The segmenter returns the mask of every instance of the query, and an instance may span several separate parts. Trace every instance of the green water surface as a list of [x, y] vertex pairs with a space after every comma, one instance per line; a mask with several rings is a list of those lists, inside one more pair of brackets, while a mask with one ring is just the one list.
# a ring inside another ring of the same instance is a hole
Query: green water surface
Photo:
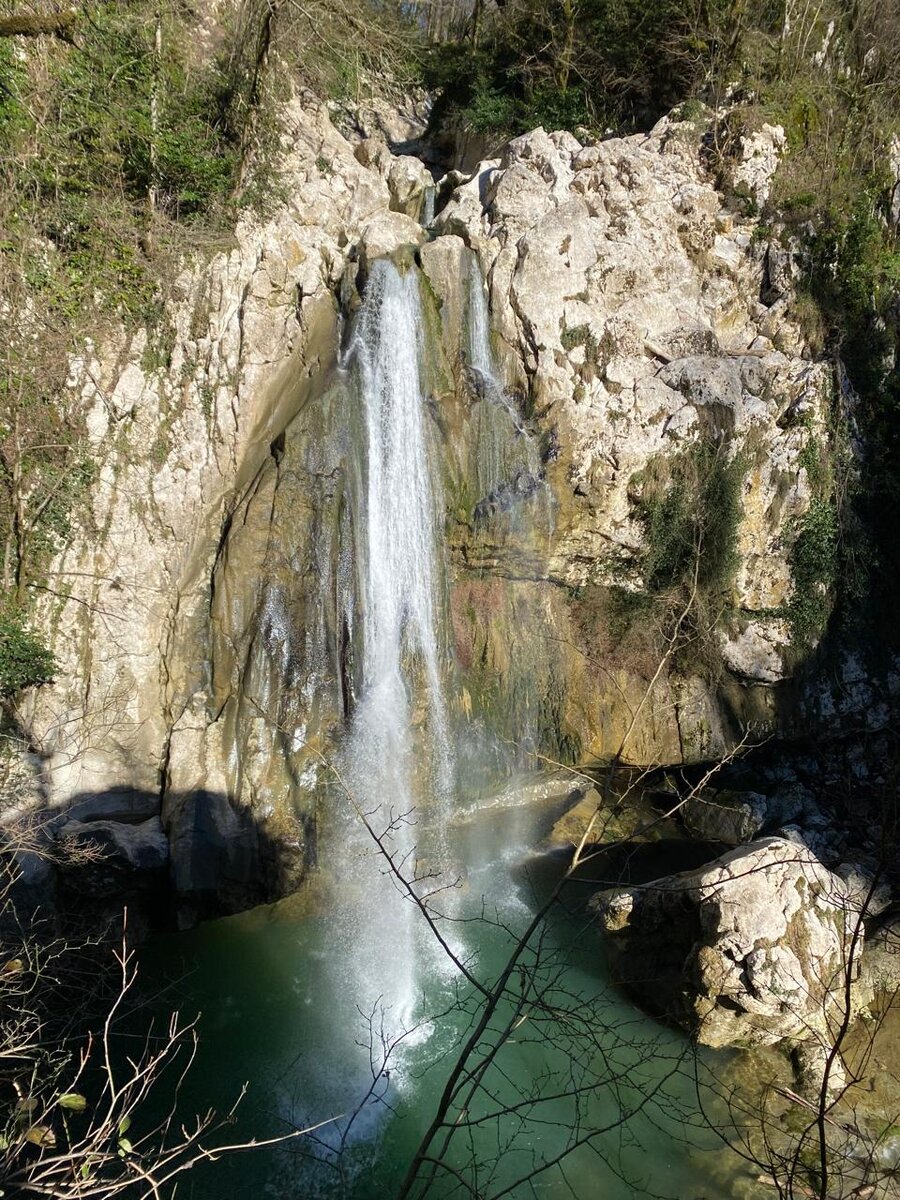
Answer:
[[[483, 1000], [436, 945], [421, 967], [423, 993], [416, 1012], [422, 1026], [384, 1061], [379, 1034], [392, 1015], [357, 1011], [351, 947], [334, 946], [335, 899], [314, 884], [308, 891], [275, 905], [162, 939], [144, 953], [144, 977], [174, 981], [162, 999], [188, 1015], [201, 1011], [199, 1057], [180, 1094], [180, 1112], [228, 1109], [245, 1082], [248, 1090], [226, 1139], [265, 1138], [337, 1117], [314, 1135], [225, 1158], [189, 1172], [177, 1194], [197, 1199], [374, 1200], [396, 1194], [463, 1044], [481, 1013]], [[551, 914], [511, 975], [508, 999], [499, 1005], [469, 1065], [488, 1063], [469, 1104], [451, 1110], [452, 1129], [442, 1167], [424, 1171], [414, 1196], [540, 1197], [615, 1200], [660, 1196], [683, 1200], [726, 1200], [753, 1195], [753, 1174], [708, 1126], [718, 1113], [706, 1092], [707, 1115], [699, 1113], [695, 1053], [682, 1033], [662, 1027], [636, 1009], [606, 978], [600, 945], [584, 914], [583, 896], [573, 892]], [[449, 845], [465, 871], [465, 884], [447, 905], [457, 918], [440, 926], [472, 975], [492, 986], [553, 877], [554, 868], [529, 856], [547, 820], [541, 813], [486, 808], [450, 830]], [[699, 1069], [725, 1070], [728, 1059], [707, 1057]], [[390, 973], [394, 947], [383, 946], [385, 970]]]

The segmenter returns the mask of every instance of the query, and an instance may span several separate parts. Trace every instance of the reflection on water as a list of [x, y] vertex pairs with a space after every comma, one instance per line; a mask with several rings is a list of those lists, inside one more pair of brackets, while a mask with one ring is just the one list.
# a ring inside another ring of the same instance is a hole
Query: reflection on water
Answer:
[[[145, 973], [179, 975], [181, 1011], [202, 1010], [200, 1058], [181, 1099], [184, 1113], [213, 1104], [223, 1110], [247, 1080], [248, 1094], [239, 1111], [234, 1137], [268, 1136], [334, 1116], [335, 1122], [313, 1136], [194, 1170], [184, 1194], [203, 1200], [223, 1197], [337, 1197], [367, 1200], [395, 1194], [464, 1043], [483, 1012], [484, 1000], [452, 964], [429, 973], [416, 1007], [422, 1022], [416, 1036], [393, 1048], [384, 1044], [379, 1011], [360, 1006], [351, 979], [329, 970], [333, 931], [343, 924], [330, 888], [313, 888], [297, 897], [160, 941], [145, 954]], [[427, 1194], [436, 1198], [469, 1195], [460, 1178], [480, 1196], [601, 1197], [608, 1200], [655, 1196], [715, 1200], [752, 1195], [752, 1175], [726, 1151], [697, 1109], [694, 1055], [685, 1037], [647, 1019], [607, 984], [597, 942], [575, 899], [554, 909], [511, 974], [507, 996], [486, 1026], [468, 1066], [475, 1076], [434, 1145], [450, 1168], [436, 1171]], [[488, 807], [450, 829], [450, 852], [467, 870], [454, 905], [453, 942], [472, 976], [492, 987], [547, 887], [547, 871], [527, 856], [547, 830], [547, 805]], [[391, 947], [375, 947], [390, 965]]]

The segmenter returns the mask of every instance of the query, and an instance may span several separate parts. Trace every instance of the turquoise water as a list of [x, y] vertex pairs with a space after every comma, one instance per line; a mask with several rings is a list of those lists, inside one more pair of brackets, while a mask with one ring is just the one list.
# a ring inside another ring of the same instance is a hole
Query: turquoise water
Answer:
[[[352, 947], [334, 946], [333, 930], [341, 926], [327, 888], [314, 885], [296, 898], [159, 941], [144, 956], [144, 977], [178, 979], [165, 999], [188, 1015], [201, 1010], [199, 1057], [181, 1095], [181, 1112], [229, 1107], [245, 1082], [248, 1090], [226, 1140], [268, 1137], [337, 1117], [314, 1134], [192, 1170], [178, 1192], [202, 1200], [261, 1197], [366, 1200], [395, 1195], [466, 1040], [483, 1010], [483, 999], [439, 948], [420, 972], [425, 987], [416, 1008], [416, 1029], [387, 1055], [378, 1034], [392, 1025], [390, 1013], [358, 1011], [353, 988]], [[694, 1200], [749, 1196], [751, 1177], [698, 1113], [693, 1052], [685, 1037], [648, 1019], [607, 983], [600, 947], [583, 912], [584, 896], [572, 891], [550, 914], [512, 972], [508, 989], [467, 1064], [479, 1086], [466, 1088], [432, 1149], [442, 1165], [424, 1169], [412, 1196], [602, 1197], [607, 1200], [662, 1196]], [[504, 809], [476, 811], [448, 833], [452, 852], [465, 867], [465, 882], [453, 899], [454, 920], [440, 927], [471, 976], [492, 986], [559, 868], [529, 855], [547, 823], [546, 811]], [[349, 955], [343, 972], [334, 970], [334, 956]], [[722, 1057], [704, 1061], [718, 1072], [728, 1061]], [[389, 973], [391, 946], [380, 948]]]

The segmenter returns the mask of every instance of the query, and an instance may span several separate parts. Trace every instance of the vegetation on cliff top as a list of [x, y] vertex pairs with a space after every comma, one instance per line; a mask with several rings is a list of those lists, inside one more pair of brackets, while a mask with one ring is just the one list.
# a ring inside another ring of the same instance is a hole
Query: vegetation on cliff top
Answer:
[[[2, 339], [0, 374], [0, 551], [4, 586], [0, 598], [0, 655], [17, 660], [16, 676], [24, 685], [47, 676], [36, 638], [23, 632], [35, 590], [49, 586], [42, 572], [74, 522], [87, 519], [92, 466], [80, 400], [69, 382], [69, 360], [116, 329], [148, 328], [151, 346], [165, 343], [165, 298], [179, 258], [222, 246], [243, 209], [264, 209], [277, 200], [278, 100], [306, 84], [330, 97], [358, 96], [362, 76], [377, 69], [400, 78], [407, 67], [410, 32], [389, 7], [375, 15], [356, 0], [313, 0], [301, 7], [284, 0], [238, 0], [205, 13], [186, 3], [112, 0], [60, 12], [50, 3], [37, 12], [18, 12], [0, 22], [0, 277]], [[21, 655], [26, 646], [35, 646], [33, 670], [24, 669]], [[279, 72], [265, 70], [276, 53]]]

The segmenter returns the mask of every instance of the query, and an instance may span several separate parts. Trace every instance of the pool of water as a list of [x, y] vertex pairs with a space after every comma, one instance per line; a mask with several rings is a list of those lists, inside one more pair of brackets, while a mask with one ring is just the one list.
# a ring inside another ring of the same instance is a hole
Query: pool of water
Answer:
[[[314, 1134], [193, 1169], [178, 1193], [200, 1200], [275, 1198], [369, 1200], [397, 1195], [451, 1077], [461, 1084], [431, 1147], [409, 1196], [543, 1197], [618, 1200], [657, 1196], [686, 1200], [726, 1200], [753, 1195], [753, 1175], [710, 1129], [708, 1115], [697, 1108], [697, 1062], [688, 1039], [641, 1014], [607, 979], [599, 943], [586, 921], [582, 895], [573, 891], [554, 907], [516, 960], [502, 998], [484, 1022], [486, 999], [477, 986], [492, 990], [554, 879], [555, 866], [530, 854], [548, 825], [547, 805], [473, 807], [446, 835], [463, 880], [449, 901], [435, 900], [434, 910], [452, 913], [438, 928], [474, 984], [438, 944], [415, 909], [425, 949], [417, 970], [420, 989], [413, 1012], [397, 1017], [370, 996], [361, 1004], [354, 975], [353, 947], [342, 942], [338, 931], [361, 926], [343, 921], [342, 904], [366, 904], [365, 894], [336, 895], [326, 875], [287, 901], [159, 940], [144, 952], [143, 978], [174, 981], [161, 1002], [188, 1015], [201, 1011], [199, 1056], [180, 1096], [181, 1112], [229, 1107], [246, 1082], [247, 1091], [227, 1140], [269, 1137], [326, 1121]], [[390, 979], [393, 947], [367, 947], [367, 962], [380, 958]], [[699, 1068], [719, 1071], [728, 1059], [704, 1059]], [[469, 1041], [472, 1050], [460, 1069], [460, 1051]]]

